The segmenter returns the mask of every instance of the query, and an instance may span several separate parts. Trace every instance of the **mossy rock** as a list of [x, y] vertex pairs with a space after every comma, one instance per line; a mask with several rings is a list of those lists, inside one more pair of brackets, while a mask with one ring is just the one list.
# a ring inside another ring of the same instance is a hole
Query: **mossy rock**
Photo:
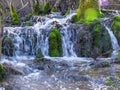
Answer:
[[58, 57], [62, 56], [62, 41], [61, 36], [59, 30], [55, 27], [53, 27], [53, 31], [50, 33], [49, 38], [49, 55], [52, 57]]
[[0, 81], [4, 79], [5, 78], [7, 74], [5, 69], [1, 63], [0, 66]]
[[118, 30], [120, 30], [120, 16], [116, 16], [114, 19], [114, 23], [113, 21], [114, 25], [113, 23], [113, 29], [116, 36], [117, 36]]
[[89, 22], [94, 20], [102, 16], [101, 15], [99, 8], [98, 1], [96, 0], [86, 0], [88, 1], [84, 0], [80, 0], [80, 4], [78, 8], [76, 16], [73, 17], [73, 21], [76, 23], [89, 23]]
[[95, 8], [90, 8], [86, 9], [86, 10], [84, 14], [85, 21], [92, 21], [98, 18], [99, 13], [98, 12]]
[[[92, 38], [93, 42], [92, 40], [93, 55], [97, 54], [96, 55], [96, 56], [100, 56], [107, 52], [112, 50], [111, 40], [109, 35], [106, 29], [104, 29], [106, 28], [102, 26], [100, 22], [95, 20], [96, 21], [92, 23], [92, 22], [88, 24], [90, 25], [87, 25], [91, 28], [89, 28], [91, 32]], [[107, 57], [110, 56], [111, 53], [109, 53], [104, 56], [108, 55], [107, 56]]]

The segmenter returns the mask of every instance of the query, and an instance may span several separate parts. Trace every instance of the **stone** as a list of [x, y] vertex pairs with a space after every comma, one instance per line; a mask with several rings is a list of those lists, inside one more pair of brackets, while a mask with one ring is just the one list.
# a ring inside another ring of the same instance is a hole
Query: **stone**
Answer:
[[19, 74], [17, 75], [23, 75], [24, 73], [24, 72], [16, 68], [11, 64], [6, 62], [4, 62], [3, 65], [7, 71], [8, 74], [17, 74], [15, 75]]

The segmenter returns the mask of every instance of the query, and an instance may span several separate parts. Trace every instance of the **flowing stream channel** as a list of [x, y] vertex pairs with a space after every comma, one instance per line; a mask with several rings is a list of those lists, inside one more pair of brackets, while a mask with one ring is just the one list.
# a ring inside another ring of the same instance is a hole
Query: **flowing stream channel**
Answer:
[[[79, 74], [84, 70], [86, 70], [90, 68], [89, 66], [92, 61], [93, 63], [94, 59], [92, 58], [81, 58], [77, 57], [74, 46], [76, 42], [76, 41], [72, 39], [72, 38], [74, 34], [75, 33], [68, 29], [70, 22], [71, 17], [77, 13], [70, 13], [68, 16], [64, 17], [62, 16], [58, 13], [53, 13], [53, 14], [46, 16], [40, 17], [39, 15], [37, 18], [37, 23], [34, 24], [34, 26], [24, 27], [5, 27], [4, 30], [4, 35], [8, 37], [12, 40], [14, 47], [14, 49], [12, 53], [13, 57], [9, 57], [5, 56], [2, 57], [2, 63], [8, 63], [16, 68], [21, 71], [22, 75], [10, 75], [7, 81], [13, 87], [9, 87], [7, 88], [12, 88], [12, 90], [94, 90], [99, 90], [100, 87], [105, 87], [102, 83], [103, 79], [98, 80], [99, 83], [97, 83], [90, 77], [91, 76]], [[61, 28], [60, 33], [62, 37], [62, 41], [63, 57], [49, 57], [48, 53], [49, 51], [49, 45], [48, 41], [49, 33], [51, 32], [51, 28], [56, 25], [59, 25]], [[44, 71], [42, 67], [36, 67], [38, 66], [34, 64], [35, 54], [39, 51], [37, 50], [41, 49], [41, 51], [44, 56], [45, 60], [47, 60], [46, 64], [45, 62]], [[119, 49], [119, 46], [117, 40], [114, 35], [111, 29], [106, 25], [104, 25], [110, 36], [113, 49], [115, 51]], [[11, 53], [10, 49], [6, 49], [6, 52], [9, 56]], [[5, 46], [5, 48], [10, 48], [7, 46]], [[35, 19], [36, 17], [32, 18]]]

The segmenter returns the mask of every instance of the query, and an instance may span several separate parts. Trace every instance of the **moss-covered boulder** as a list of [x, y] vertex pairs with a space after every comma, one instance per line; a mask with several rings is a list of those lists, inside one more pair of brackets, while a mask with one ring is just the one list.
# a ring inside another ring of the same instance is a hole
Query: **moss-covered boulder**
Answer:
[[99, 21], [93, 21], [95, 22], [91, 22], [89, 25], [83, 24], [74, 24], [70, 25], [68, 29], [72, 31], [74, 35], [71, 37], [74, 38], [75, 43], [74, 47], [77, 55], [79, 57], [94, 57], [92, 58], [101, 57], [99, 56], [103, 57], [107, 57], [111, 55], [112, 49], [111, 40], [107, 30], [106, 30], [104, 26], [103, 27]]
[[55, 27], [53, 27], [53, 31], [50, 33], [49, 38], [49, 56], [54, 57], [58, 57], [62, 56], [62, 40], [59, 30]]
[[0, 64], [0, 80], [3, 80], [6, 76], [6, 74], [7, 76], [6, 71], [2, 64]]
[[111, 55], [112, 48], [111, 44], [111, 40], [109, 35], [107, 31], [104, 26], [103, 26], [102, 26], [99, 22], [95, 23], [92, 25], [88, 27], [93, 27], [91, 28], [90, 28], [92, 33], [93, 42], [92, 43], [92, 49], [93, 47], [92, 51], [92, 55], [93, 57], [96, 56], [104, 56], [104, 55], [108, 57], [109, 56]]
[[14, 47], [13, 42], [14, 41], [10, 40], [12, 39], [7, 36], [5, 36], [2, 41], [2, 53], [5, 55], [9, 56], [13, 56]]
[[73, 17], [73, 21], [77, 23], [89, 23], [89, 22], [94, 20], [100, 17], [101, 16], [98, 3], [98, 0], [80, 0], [79, 5], [77, 12], [77, 14]]
[[112, 28], [114, 33], [118, 40], [118, 41], [120, 45], [120, 16], [115, 16], [117, 17], [114, 17], [112, 24]]

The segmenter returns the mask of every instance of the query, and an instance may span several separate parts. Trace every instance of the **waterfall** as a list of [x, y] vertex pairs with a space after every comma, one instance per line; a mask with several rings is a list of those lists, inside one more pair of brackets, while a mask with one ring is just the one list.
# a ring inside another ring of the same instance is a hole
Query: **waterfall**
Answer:
[[120, 48], [117, 40], [114, 34], [113, 33], [113, 32], [109, 26], [105, 26], [107, 31], [108, 31], [109, 34], [111, 39], [112, 46], [113, 50], [119, 50], [119, 48]]
[[[119, 44], [118, 43], [117, 39], [114, 34], [112, 30], [111, 29], [111, 28], [108, 24], [110, 23], [107, 22], [105, 23], [104, 24], [104, 25], [110, 36], [111, 40], [111, 42], [113, 50], [112, 57], [116, 57], [117, 53], [117, 52], [120, 48]], [[106, 23], [107, 23], [107, 24], [106, 24]]]
[[[61, 27], [60, 31], [62, 38], [62, 42], [63, 56], [72, 56], [76, 57], [77, 56], [75, 52], [74, 47], [75, 42], [72, 39], [71, 41], [72, 35], [72, 31], [68, 29], [70, 21], [69, 23], [69, 21], [75, 13], [71, 13], [67, 16], [65, 17], [61, 16], [57, 13], [54, 13], [48, 16], [42, 16], [37, 17], [37, 21], [39, 21], [33, 25], [35, 26], [19, 27], [5, 27], [4, 30], [4, 36], [6, 36], [10, 39], [11, 39], [14, 46], [13, 53], [14, 56], [35, 56], [35, 55], [39, 50], [39, 48], [44, 56], [49, 56], [49, 35], [52, 30], [52, 27], [56, 26], [56, 24], [59, 24]], [[8, 47], [3, 47], [7, 50]], [[9, 49], [8, 53], [11, 52]]]

